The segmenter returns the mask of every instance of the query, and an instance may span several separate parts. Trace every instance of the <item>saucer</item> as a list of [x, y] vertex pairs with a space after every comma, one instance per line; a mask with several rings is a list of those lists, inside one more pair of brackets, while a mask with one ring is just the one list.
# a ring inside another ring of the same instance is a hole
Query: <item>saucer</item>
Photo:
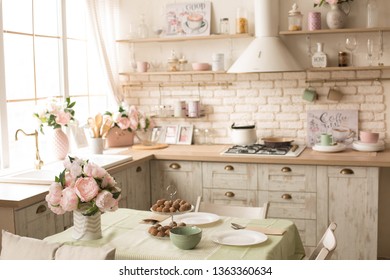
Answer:
[[331, 153], [344, 151], [346, 149], [346, 145], [341, 143], [335, 143], [335, 144], [327, 146], [319, 144], [316, 144], [311, 148], [316, 151], [321, 152]]
[[360, 141], [354, 141], [352, 144], [352, 148], [355, 150], [360, 151], [371, 152], [375, 152], [384, 150], [385, 146], [385, 145], [383, 141], [379, 141], [376, 143], [364, 143]]

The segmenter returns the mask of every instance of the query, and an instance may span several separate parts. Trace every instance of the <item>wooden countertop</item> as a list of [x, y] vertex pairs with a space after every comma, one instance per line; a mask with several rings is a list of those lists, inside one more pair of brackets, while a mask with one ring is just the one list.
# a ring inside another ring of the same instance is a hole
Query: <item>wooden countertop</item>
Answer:
[[[291, 164], [305, 165], [310, 164], [314, 165], [345, 166], [382, 167], [390, 167], [390, 149], [380, 152], [361, 152], [348, 149], [346, 151], [335, 153], [323, 153], [314, 151], [310, 148], [306, 148], [299, 157], [267, 156], [228, 156], [220, 154], [232, 145], [171, 145], [165, 149], [147, 150], [123, 149], [119, 154], [132, 154], [133, 160], [108, 169], [109, 172], [116, 172], [121, 170], [151, 159], [172, 160], [202, 161], [223, 162], [252, 163]], [[0, 207], [21, 208], [43, 200], [48, 192], [49, 185], [34, 185], [10, 183], [0, 183]]]

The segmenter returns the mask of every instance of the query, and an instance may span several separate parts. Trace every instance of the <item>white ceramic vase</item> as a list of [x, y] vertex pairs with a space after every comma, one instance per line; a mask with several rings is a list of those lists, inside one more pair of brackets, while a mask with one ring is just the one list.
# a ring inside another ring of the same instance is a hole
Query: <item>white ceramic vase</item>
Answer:
[[52, 143], [53, 153], [56, 159], [61, 160], [65, 159], [69, 151], [69, 140], [67, 136], [62, 130], [61, 128], [57, 128], [53, 130]]
[[101, 223], [101, 213], [99, 212], [91, 216], [84, 216], [81, 211], [74, 210], [73, 213], [73, 223], [74, 225], [73, 230], [72, 237], [77, 240], [94, 240], [102, 238]]
[[349, 13], [349, 5], [345, 7], [347, 8], [342, 9], [341, 5], [335, 4], [330, 4], [330, 9], [327, 13], [326, 16], [326, 20], [327, 24], [330, 29], [341, 29], [345, 27], [346, 25], [347, 20], [347, 16]]

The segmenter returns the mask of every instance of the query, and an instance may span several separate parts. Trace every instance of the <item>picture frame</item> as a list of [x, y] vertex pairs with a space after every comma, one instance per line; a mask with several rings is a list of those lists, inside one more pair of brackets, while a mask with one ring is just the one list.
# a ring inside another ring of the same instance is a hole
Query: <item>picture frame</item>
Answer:
[[211, 13], [211, 1], [197, 1], [199, 2], [175, 3], [166, 5], [166, 36], [170, 37], [173, 36], [181, 37], [182, 36], [206, 36], [210, 35]]
[[167, 144], [176, 144], [177, 139], [178, 135], [179, 127], [178, 125], [166, 125], [164, 128], [164, 133], [163, 137], [164, 141], [163, 142]]
[[192, 145], [193, 131], [194, 126], [192, 125], [180, 125], [178, 129], [176, 144], [188, 145]]

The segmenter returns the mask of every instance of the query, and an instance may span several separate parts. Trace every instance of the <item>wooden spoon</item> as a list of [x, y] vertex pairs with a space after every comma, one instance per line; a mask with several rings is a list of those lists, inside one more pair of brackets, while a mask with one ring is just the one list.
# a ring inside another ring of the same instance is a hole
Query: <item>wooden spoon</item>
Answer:
[[101, 126], [102, 128], [103, 121], [103, 117], [101, 113], [98, 113], [95, 117], [95, 123], [98, 136], [96, 137], [101, 137], [100, 132]]
[[107, 117], [104, 121], [104, 122], [101, 128], [100, 133], [101, 137], [105, 137], [107, 134], [112, 125], [112, 121], [108, 118]]
[[96, 128], [95, 120], [91, 117], [88, 118], [88, 123], [90, 130], [91, 132], [92, 130], [93, 137], [96, 138], [98, 137], [97, 133]]

